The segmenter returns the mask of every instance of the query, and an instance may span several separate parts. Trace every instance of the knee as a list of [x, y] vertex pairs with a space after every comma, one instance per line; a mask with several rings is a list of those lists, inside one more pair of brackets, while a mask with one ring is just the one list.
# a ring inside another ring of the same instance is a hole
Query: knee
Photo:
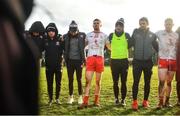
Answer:
[[80, 83], [81, 83], [81, 78], [77, 78], [77, 82]]
[[100, 86], [100, 81], [96, 81], [96, 86], [100, 87], [98, 86]]
[[70, 77], [68, 78], [70, 83], [71, 82], [73, 81], [73, 77]]
[[150, 81], [148, 80], [145, 81], [145, 86], [150, 86]]
[[127, 87], [126, 83], [121, 83], [121, 89], [126, 89]]
[[139, 82], [138, 81], [134, 81], [133, 84], [133, 86], [138, 86]]
[[86, 81], [86, 87], [88, 85], [88, 81]]
[[113, 81], [113, 86], [118, 86], [118, 81]]
[[171, 87], [171, 81], [168, 81], [167, 84], [167, 86]]
[[69, 79], [69, 84], [72, 84], [73, 83], [73, 79]]
[[124, 86], [122, 87], [126, 86], [126, 82], [121, 82], [121, 86]]
[[89, 87], [90, 85], [90, 83], [87, 79], [86, 83], [86, 87]]
[[177, 87], [180, 87], [180, 81], [177, 81]]
[[166, 81], [160, 81], [159, 84], [160, 87], [163, 87], [165, 82]]
[[[125, 78], [121, 80], [122, 85], [123, 84], [126, 84], [127, 82], [127, 78]], [[122, 78], [122, 77], [121, 76], [121, 78]]]

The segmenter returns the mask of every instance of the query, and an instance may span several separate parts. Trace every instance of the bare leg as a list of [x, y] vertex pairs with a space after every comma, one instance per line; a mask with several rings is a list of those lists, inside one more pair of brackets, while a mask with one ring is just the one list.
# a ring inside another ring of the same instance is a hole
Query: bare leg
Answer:
[[96, 82], [95, 91], [95, 95], [100, 95], [101, 83], [101, 79], [102, 73], [100, 73], [96, 72]]
[[166, 91], [165, 83], [167, 75], [167, 69], [160, 69], [162, 68], [158, 69], [159, 84], [158, 88], [159, 102], [157, 106], [157, 109], [161, 109], [163, 105], [163, 103], [164, 99], [163, 101], [165, 91]]
[[159, 83], [158, 90], [159, 96], [164, 96], [164, 93], [166, 88], [165, 87], [165, 83], [167, 76], [167, 69], [158, 69]]
[[170, 71], [168, 72], [167, 85], [167, 91], [166, 96], [168, 96], [168, 98], [171, 94], [172, 88], [171, 84], [175, 73], [174, 71]]
[[95, 93], [94, 105], [96, 106], [100, 106], [99, 101], [100, 95], [101, 83], [101, 79], [102, 73], [100, 73], [96, 72], [96, 82], [95, 91], [94, 95]]
[[86, 71], [86, 83], [85, 92], [85, 96], [89, 96], [89, 92], [91, 84], [92, 79], [94, 72], [95, 71]]
[[169, 102], [170, 97], [172, 88], [171, 83], [173, 79], [175, 72], [171, 71], [168, 71], [167, 77], [166, 82], [167, 80], [167, 85], [166, 89], [167, 87], [166, 93], [165, 106], [166, 107], [172, 107], [172, 106]]

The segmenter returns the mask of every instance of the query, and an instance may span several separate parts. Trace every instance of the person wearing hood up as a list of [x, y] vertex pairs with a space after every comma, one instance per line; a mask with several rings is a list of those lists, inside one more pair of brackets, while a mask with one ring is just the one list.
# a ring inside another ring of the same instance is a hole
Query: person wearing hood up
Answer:
[[[113, 80], [113, 87], [115, 99], [115, 104], [117, 105], [121, 104], [120, 105], [124, 106], [126, 105], [125, 101], [127, 90], [126, 81], [127, 83], [128, 65], [128, 43], [130, 39], [130, 35], [129, 34], [124, 32], [124, 20], [125, 19], [121, 18], [120, 19], [119, 18], [115, 24], [115, 32], [110, 34], [109, 36], [109, 40], [111, 44], [111, 63], [110, 63]], [[121, 77], [121, 102], [120, 102], [118, 97], [119, 93], [119, 86], [118, 88], [119, 77]]]
[[75, 71], [76, 71], [76, 75], [78, 87], [78, 91], [79, 95], [78, 104], [82, 104], [82, 73], [83, 65], [85, 61], [84, 49], [85, 47], [85, 40], [86, 34], [82, 32], [79, 32], [77, 23], [73, 20], [69, 26], [69, 30], [68, 33], [63, 36], [63, 38], [65, 42], [65, 59], [67, 67], [67, 71], [69, 83], [69, 93], [68, 104], [72, 104], [74, 102], [73, 93], [73, 82], [74, 78], [73, 76]]
[[49, 103], [48, 101], [49, 106], [51, 106], [53, 102], [53, 84], [54, 76], [55, 74], [56, 88], [56, 98], [55, 96], [56, 101], [54, 101], [58, 104], [60, 104], [60, 100], [59, 100], [61, 85], [62, 71], [61, 67], [62, 63], [62, 57], [64, 49], [64, 42], [62, 41], [62, 37], [59, 33], [58, 35], [58, 30], [55, 24], [56, 23], [49, 23], [47, 27], [46, 28], [47, 36], [44, 40], [43, 45], [44, 46], [43, 49], [45, 52], [45, 63], [46, 71], [47, 87], [49, 98]]
[[41, 21], [35, 21], [31, 26], [29, 30], [30, 38], [28, 39], [30, 39], [34, 42], [37, 47], [38, 47], [40, 56], [39, 56], [41, 59], [42, 48], [44, 35], [45, 29]]

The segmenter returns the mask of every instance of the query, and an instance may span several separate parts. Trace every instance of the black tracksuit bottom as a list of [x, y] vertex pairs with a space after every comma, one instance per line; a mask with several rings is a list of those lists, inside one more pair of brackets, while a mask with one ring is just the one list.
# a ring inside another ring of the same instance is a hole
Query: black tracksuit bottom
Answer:
[[82, 68], [83, 70], [82, 65], [82, 60], [69, 60], [65, 63], [67, 63], [67, 69], [69, 84], [69, 94], [70, 96], [73, 95], [73, 90], [74, 86], [73, 88], [74, 74], [75, 70], [76, 71], [76, 75], [78, 86], [78, 91], [79, 95], [82, 95], [82, 80], [81, 82], [82, 78]]
[[61, 68], [46, 68], [46, 72], [47, 86], [49, 98], [49, 100], [52, 100], [53, 98], [53, 84], [54, 76], [55, 74], [56, 89], [56, 99], [59, 99], [61, 87], [61, 83], [62, 75]]
[[111, 59], [111, 63], [110, 63], [112, 75], [113, 81], [113, 87], [115, 99], [118, 99], [119, 92], [119, 88], [118, 84], [119, 80], [119, 77], [121, 77], [121, 96], [122, 100], [124, 100], [126, 96], [127, 92], [127, 88], [126, 84], [127, 80], [128, 68], [128, 59]]
[[134, 79], [133, 84], [132, 90], [133, 94], [133, 100], [137, 100], [138, 89], [139, 87], [139, 83], [142, 72], [144, 73], [144, 100], [148, 100], [149, 95], [150, 91], [150, 83], [152, 72], [153, 63], [152, 60], [136, 60], [136, 58], [133, 62], [133, 81]]

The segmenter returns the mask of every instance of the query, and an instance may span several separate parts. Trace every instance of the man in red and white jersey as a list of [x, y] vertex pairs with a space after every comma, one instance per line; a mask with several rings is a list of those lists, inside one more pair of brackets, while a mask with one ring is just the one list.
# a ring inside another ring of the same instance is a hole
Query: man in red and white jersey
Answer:
[[87, 34], [86, 39], [86, 44], [88, 47], [88, 52], [86, 62], [86, 81], [85, 94], [83, 99], [83, 103], [77, 108], [80, 109], [84, 108], [88, 106], [89, 94], [89, 92], [93, 75], [95, 73], [96, 78], [96, 82], [94, 96], [95, 94], [94, 104], [95, 106], [99, 106], [100, 86], [101, 81], [102, 73], [104, 70], [104, 49], [105, 45], [109, 50], [110, 48], [110, 44], [108, 40], [108, 36], [102, 32], [100, 30], [101, 25], [102, 27], [101, 21], [98, 19], [94, 19], [93, 24], [94, 31], [91, 32]]
[[[158, 89], [159, 97], [159, 103], [157, 107], [159, 109], [160, 109], [164, 106], [167, 107], [171, 107], [169, 100], [171, 92], [171, 83], [173, 79], [176, 69], [176, 46], [178, 38], [178, 34], [172, 31], [173, 24], [173, 20], [170, 18], [166, 18], [164, 26], [165, 26], [165, 30], [158, 31], [156, 34], [159, 40], [159, 56], [158, 67], [159, 85]], [[164, 95], [166, 95], [165, 98], [165, 103], [163, 103]], [[167, 83], [167, 87], [165, 86], [165, 82]]]

